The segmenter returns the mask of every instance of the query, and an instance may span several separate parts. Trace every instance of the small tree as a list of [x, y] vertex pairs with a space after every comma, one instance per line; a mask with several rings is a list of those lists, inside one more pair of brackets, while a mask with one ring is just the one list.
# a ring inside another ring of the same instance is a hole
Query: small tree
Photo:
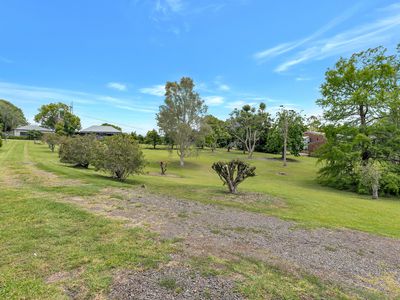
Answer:
[[360, 184], [361, 184], [372, 192], [372, 198], [374, 199], [378, 199], [379, 195], [380, 181], [382, 173], [380, 167], [375, 163], [370, 162], [365, 165], [363, 165], [359, 168], [358, 172], [360, 176]]
[[43, 133], [37, 130], [31, 130], [27, 132], [28, 139], [31, 140], [35, 140], [33, 141], [40, 140], [42, 138], [43, 134]]
[[244, 105], [241, 110], [236, 109], [231, 113], [231, 117], [227, 122], [229, 133], [239, 142], [243, 145], [243, 150], [248, 152], [248, 158], [252, 158], [253, 153], [255, 149], [257, 143], [264, 129], [269, 126], [269, 115], [265, 111], [266, 105], [261, 102], [257, 111], [256, 108], [249, 105]]
[[217, 162], [212, 165], [212, 169], [218, 174], [224, 185], [227, 185], [230, 193], [237, 193], [237, 186], [247, 178], [255, 176], [255, 171], [256, 167], [248, 164], [238, 159], [236, 159], [228, 162], [222, 161]]
[[54, 152], [56, 145], [58, 145], [60, 142], [60, 136], [56, 134], [52, 133], [45, 133], [47, 134], [43, 134], [42, 139], [43, 142], [46, 143], [51, 151]]
[[147, 132], [145, 139], [146, 143], [151, 144], [153, 147], [154, 150], [156, 147], [156, 145], [161, 144], [161, 138], [157, 131], [154, 129], [152, 130]]
[[161, 175], [165, 175], [167, 170], [167, 162], [165, 161], [160, 161], [160, 163]]
[[68, 163], [78, 167], [88, 168], [89, 164], [92, 160], [94, 144], [96, 140], [94, 136], [87, 135], [83, 136], [78, 136], [70, 138], [65, 138], [60, 145], [59, 153], [60, 161], [64, 163]]
[[96, 169], [108, 172], [115, 178], [122, 180], [126, 179], [131, 174], [140, 174], [145, 164], [143, 152], [141, 151], [138, 142], [130, 135], [120, 134], [109, 137], [97, 142], [94, 150], [92, 163]]

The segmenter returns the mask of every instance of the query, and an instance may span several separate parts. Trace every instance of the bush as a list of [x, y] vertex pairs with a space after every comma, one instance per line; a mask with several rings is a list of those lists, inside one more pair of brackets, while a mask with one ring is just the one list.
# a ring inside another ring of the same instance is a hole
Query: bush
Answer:
[[122, 180], [126, 179], [131, 174], [140, 174], [145, 164], [143, 152], [140, 150], [138, 142], [130, 135], [118, 134], [97, 142], [93, 156], [93, 164], [97, 170], [100, 170], [108, 172], [115, 178]]
[[237, 186], [247, 178], [255, 176], [255, 171], [256, 167], [250, 165], [238, 159], [227, 162], [221, 161], [217, 162], [212, 165], [212, 169], [218, 174], [224, 185], [227, 185], [230, 193], [237, 193]]
[[70, 138], [64, 138], [60, 145], [59, 152], [60, 162], [72, 164], [77, 167], [89, 168], [88, 167], [93, 157], [93, 153], [95, 142], [96, 141], [94, 136], [77, 136]]
[[2, 138], [0, 135], [0, 149], [2, 146], [2, 142], [3, 144]]
[[46, 143], [51, 151], [54, 152], [55, 148], [55, 146], [59, 144], [60, 142], [60, 136], [54, 133], [47, 133], [42, 135], [42, 142]]

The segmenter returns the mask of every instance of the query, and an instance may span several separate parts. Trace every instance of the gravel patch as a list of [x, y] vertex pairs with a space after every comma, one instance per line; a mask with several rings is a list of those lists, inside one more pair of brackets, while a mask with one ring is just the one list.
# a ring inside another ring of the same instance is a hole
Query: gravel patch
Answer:
[[203, 277], [199, 273], [191, 271], [190, 269], [182, 267], [166, 267], [158, 270], [151, 270], [139, 272], [120, 272], [114, 279], [109, 298], [114, 300], [119, 299], [152, 300], [166, 300], [175, 299], [179, 300], [190, 299], [207, 299], [236, 300], [243, 299], [241, 295], [235, 292], [234, 285], [229, 281], [223, 278], [215, 276]]

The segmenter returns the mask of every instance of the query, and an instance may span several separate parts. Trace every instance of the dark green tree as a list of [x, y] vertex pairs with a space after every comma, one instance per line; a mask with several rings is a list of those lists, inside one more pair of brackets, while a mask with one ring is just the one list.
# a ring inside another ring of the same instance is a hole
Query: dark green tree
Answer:
[[34, 119], [43, 126], [49, 128], [54, 129], [56, 133], [63, 135], [73, 135], [76, 131], [81, 129], [81, 125], [79, 117], [73, 114], [69, 106], [63, 103], [51, 103], [46, 105], [42, 105], [39, 110], [39, 113], [35, 115]]
[[27, 125], [27, 121], [21, 109], [17, 107], [11, 103], [5, 100], [0, 99], [0, 127], [1, 125], [3, 131], [6, 132], [10, 131], [14, 129], [19, 126], [26, 125]]
[[145, 138], [146, 143], [151, 144], [153, 147], [153, 149], [156, 149], [156, 146], [159, 144], [161, 144], [161, 137], [155, 129], [148, 131]]

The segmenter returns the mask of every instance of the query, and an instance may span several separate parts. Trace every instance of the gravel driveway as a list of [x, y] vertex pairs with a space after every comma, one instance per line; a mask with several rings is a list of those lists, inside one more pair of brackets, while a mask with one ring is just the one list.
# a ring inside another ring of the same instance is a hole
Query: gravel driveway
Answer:
[[[184, 249], [188, 256], [209, 254], [228, 257], [234, 253], [241, 254], [263, 260], [271, 264], [304, 270], [321, 278], [330, 280], [346, 286], [365, 288], [372, 287], [384, 291], [391, 288], [386, 283], [389, 277], [390, 282], [400, 285], [400, 241], [351, 230], [313, 229], [303, 229], [294, 222], [285, 221], [275, 217], [228, 208], [150, 194], [143, 187], [142, 189], [119, 191], [122, 199], [100, 199], [89, 201], [82, 198], [74, 198], [69, 200], [97, 212], [126, 220], [131, 225], [145, 225], [159, 233], [165, 238], [181, 238], [185, 246]], [[116, 191], [109, 190], [104, 193], [115, 195]]]

